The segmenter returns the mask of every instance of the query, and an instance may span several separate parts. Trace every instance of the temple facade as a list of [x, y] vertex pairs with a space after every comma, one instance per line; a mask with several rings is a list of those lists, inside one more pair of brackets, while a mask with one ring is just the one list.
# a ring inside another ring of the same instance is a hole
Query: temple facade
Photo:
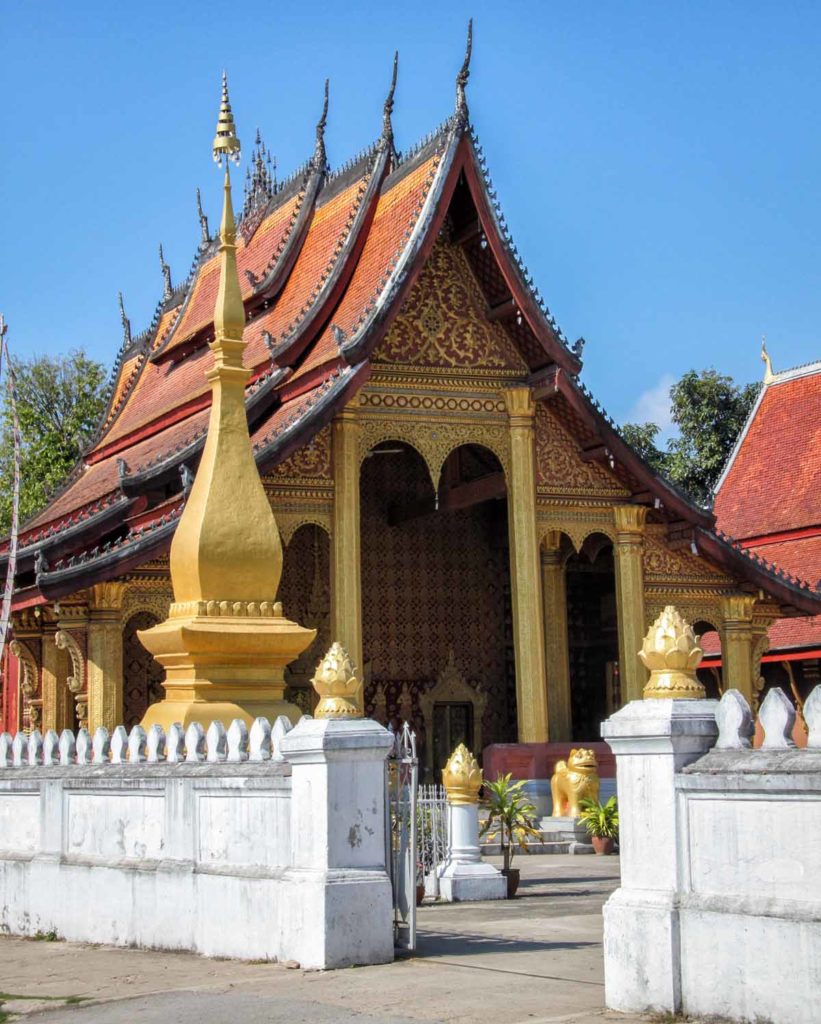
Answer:
[[[246, 408], [254, 455], [281, 533], [285, 563], [278, 597], [290, 618], [318, 631], [314, 644], [288, 669], [288, 700], [312, 710], [311, 670], [333, 639], [343, 642], [362, 675], [365, 711], [380, 721], [412, 720], [429, 769], [440, 766], [459, 741], [478, 751], [490, 744], [598, 739], [599, 722], [642, 693], [647, 674], [637, 655], [648, 625], [672, 602], [699, 632], [714, 630], [721, 642], [721, 686], [738, 688], [753, 704], [770, 625], [778, 619], [821, 613], [817, 588], [768, 564], [716, 529], [715, 517], [657, 475], [629, 446], [581, 381], [583, 340], [569, 344], [538, 293], [510, 235], [467, 111], [467, 57], [458, 77], [455, 113], [419, 145], [397, 153], [391, 117], [396, 69], [375, 145], [338, 170], [330, 170], [324, 144], [328, 87], [312, 157], [290, 179], [278, 184], [261, 140], [252, 157], [237, 251], [245, 319]], [[167, 554], [203, 448], [211, 394], [207, 379], [219, 265], [216, 245], [200, 209], [200, 234], [190, 274], [176, 287], [163, 260], [163, 292], [149, 328], [134, 336], [123, 312], [124, 339], [112, 375], [110, 402], [96, 436], [63, 489], [21, 530], [13, 631], [2, 696], [2, 727], [12, 731], [137, 723], [162, 693], [163, 675], [136, 635], [167, 617], [172, 597]]]

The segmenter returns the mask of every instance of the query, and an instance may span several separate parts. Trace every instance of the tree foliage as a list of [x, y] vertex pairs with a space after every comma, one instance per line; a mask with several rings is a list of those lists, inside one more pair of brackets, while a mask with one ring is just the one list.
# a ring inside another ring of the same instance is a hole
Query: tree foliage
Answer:
[[666, 448], [659, 448], [656, 442], [660, 429], [655, 423], [627, 424], [622, 429], [623, 436], [651, 466], [685, 491], [700, 504], [707, 503], [759, 392], [760, 384], [736, 385], [730, 377], [709, 369], [700, 371], [690, 370], [670, 389], [673, 422], [678, 429], [678, 435], [668, 441]]
[[[64, 356], [53, 357], [43, 356], [15, 362], [17, 381], [17, 406], [21, 437], [21, 478], [20, 511], [21, 523], [45, 506], [51, 492], [62, 483], [78, 460], [104, 410], [105, 367], [88, 358], [82, 350], [75, 350]], [[8, 396], [4, 393], [0, 446], [0, 534], [6, 534], [10, 528], [13, 467], [13, 448], [11, 418]]]

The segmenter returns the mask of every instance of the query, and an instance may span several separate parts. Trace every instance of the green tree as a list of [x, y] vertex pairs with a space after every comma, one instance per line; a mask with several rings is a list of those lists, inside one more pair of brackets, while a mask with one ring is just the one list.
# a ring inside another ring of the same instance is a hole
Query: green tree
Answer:
[[[20, 518], [23, 523], [43, 507], [52, 491], [62, 483], [78, 460], [104, 411], [105, 367], [88, 358], [82, 350], [75, 350], [65, 356], [51, 357], [46, 356], [15, 362], [17, 382], [17, 406], [21, 436], [21, 473]], [[13, 467], [13, 449], [11, 419], [8, 397], [4, 387], [0, 447], [0, 534], [6, 534], [10, 528]]]
[[736, 385], [730, 376], [719, 374], [714, 368], [700, 371], [690, 370], [671, 388], [672, 421], [678, 429], [678, 435], [669, 440], [665, 449], [660, 449], [655, 442], [660, 429], [654, 423], [628, 424], [622, 428], [622, 435], [652, 467], [663, 474], [701, 504], [707, 503], [728, 457], [756, 399], [761, 384]]

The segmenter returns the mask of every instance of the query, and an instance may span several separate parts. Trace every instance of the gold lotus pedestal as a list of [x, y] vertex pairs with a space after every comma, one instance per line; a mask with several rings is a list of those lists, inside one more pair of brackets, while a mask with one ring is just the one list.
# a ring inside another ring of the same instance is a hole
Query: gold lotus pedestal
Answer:
[[173, 605], [167, 621], [139, 634], [141, 641], [166, 671], [165, 699], [149, 707], [142, 723], [145, 729], [156, 723], [166, 729], [176, 721], [185, 727], [193, 721], [220, 720], [227, 723], [238, 717], [250, 725], [256, 717], [263, 716], [273, 722], [278, 715], [285, 715], [295, 724], [302, 713], [298, 707], [284, 699], [284, 667], [301, 654], [315, 638], [317, 631], [304, 628], [284, 617], [280, 604], [233, 602], [193, 602], [194, 606]]

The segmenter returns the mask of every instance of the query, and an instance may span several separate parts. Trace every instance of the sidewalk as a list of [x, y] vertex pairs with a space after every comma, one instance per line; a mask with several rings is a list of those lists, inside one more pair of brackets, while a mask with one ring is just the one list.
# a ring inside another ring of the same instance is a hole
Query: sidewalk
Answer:
[[643, 1019], [605, 1012], [601, 950], [601, 905], [618, 883], [618, 859], [559, 855], [518, 857], [522, 873], [519, 899], [510, 902], [424, 906], [419, 913], [419, 947], [415, 957], [403, 957], [390, 965], [323, 973], [289, 969], [282, 965], [209, 960], [194, 955], [87, 946], [71, 943], [0, 938], [0, 1014], [31, 1024], [133, 1024], [197, 1024], [220, 1020], [241, 1020], [246, 1024], [369, 1022], [404, 1024], [423, 1021], [462, 1024], [491, 1021], [503, 1024], [591, 1024], [613, 1019], [628, 1024]]

